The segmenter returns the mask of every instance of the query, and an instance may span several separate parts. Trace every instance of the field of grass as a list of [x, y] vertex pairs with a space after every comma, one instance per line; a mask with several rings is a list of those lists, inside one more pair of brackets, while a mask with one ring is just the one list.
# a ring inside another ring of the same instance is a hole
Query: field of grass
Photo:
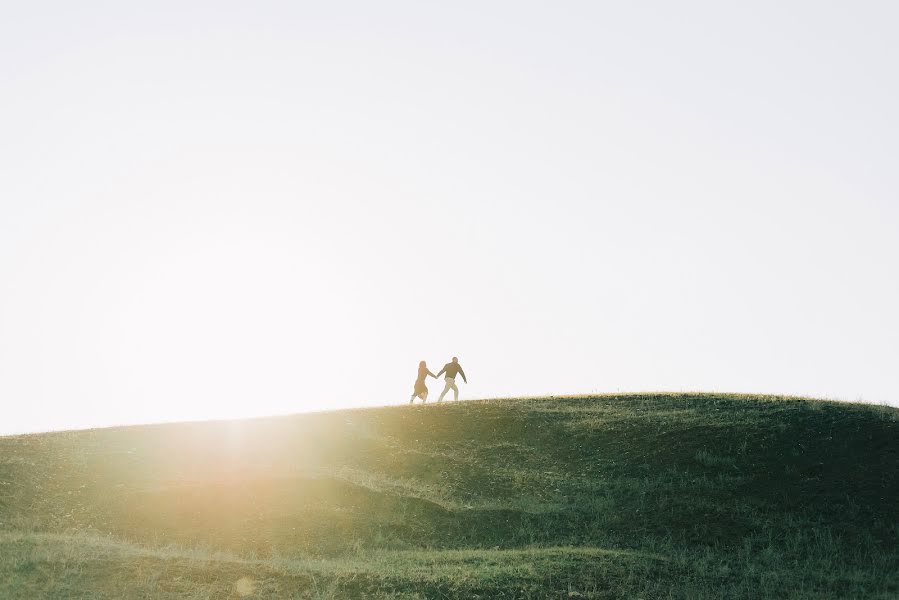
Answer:
[[128, 427], [0, 438], [0, 598], [731, 598], [899, 598], [899, 409], [801, 399], [703, 394], [648, 394], [565, 398], [516, 399], [350, 410], [266, 419]]

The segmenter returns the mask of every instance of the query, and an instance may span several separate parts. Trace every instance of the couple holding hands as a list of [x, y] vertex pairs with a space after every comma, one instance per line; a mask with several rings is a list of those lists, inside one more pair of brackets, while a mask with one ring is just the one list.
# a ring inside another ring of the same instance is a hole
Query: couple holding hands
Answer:
[[428, 395], [428, 389], [425, 384], [425, 380], [428, 375], [437, 379], [440, 375], [445, 373], [445, 387], [438, 399], [440, 403], [449, 390], [453, 390], [454, 394], [454, 400], [458, 400], [459, 392], [455, 382], [456, 374], [461, 375], [463, 380], [467, 385], [467, 380], [464, 372], [459, 364], [457, 357], [453, 357], [451, 362], [446, 364], [437, 375], [432, 374], [427, 366], [425, 360], [420, 362], [418, 370], [418, 376], [414, 387], [414, 391], [410, 399], [410, 403], [413, 403], [416, 397], [421, 398], [426, 403]]

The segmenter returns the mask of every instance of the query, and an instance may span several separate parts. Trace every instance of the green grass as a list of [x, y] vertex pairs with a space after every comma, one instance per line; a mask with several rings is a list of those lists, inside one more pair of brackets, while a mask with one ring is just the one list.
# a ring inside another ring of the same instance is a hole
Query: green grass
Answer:
[[899, 598], [899, 409], [792, 398], [697, 394], [634, 395], [502, 400], [342, 411], [266, 419], [129, 427], [0, 438], [0, 598]]

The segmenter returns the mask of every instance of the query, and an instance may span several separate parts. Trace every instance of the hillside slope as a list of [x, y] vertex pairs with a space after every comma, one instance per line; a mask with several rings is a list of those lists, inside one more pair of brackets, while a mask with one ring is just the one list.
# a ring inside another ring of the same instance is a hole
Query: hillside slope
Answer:
[[521, 598], [899, 598], [899, 410], [801, 399], [714, 395], [660, 394], [483, 401], [352, 410], [265, 419], [130, 427], [0, 438], [0, 598], [220, 598], [224, 597]]

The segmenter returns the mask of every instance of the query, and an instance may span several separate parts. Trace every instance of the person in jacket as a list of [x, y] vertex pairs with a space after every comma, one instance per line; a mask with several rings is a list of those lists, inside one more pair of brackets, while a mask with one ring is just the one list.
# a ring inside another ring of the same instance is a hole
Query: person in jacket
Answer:
[[445, 374], [445, 387], [438, 399], [438, 403], [443, 401], [443, 399], [449, 390], [453, 390], [454, 394], [454, 400], [458, 402], [459, 392], [455, 382], [455, 377], [460, 374], [463, 380], [467, 384], [466, 376], [459, 362], [457, 357], [453, 357], [451, 362], [446, 364], [435, 377], [439, 378], [441, 374]]

